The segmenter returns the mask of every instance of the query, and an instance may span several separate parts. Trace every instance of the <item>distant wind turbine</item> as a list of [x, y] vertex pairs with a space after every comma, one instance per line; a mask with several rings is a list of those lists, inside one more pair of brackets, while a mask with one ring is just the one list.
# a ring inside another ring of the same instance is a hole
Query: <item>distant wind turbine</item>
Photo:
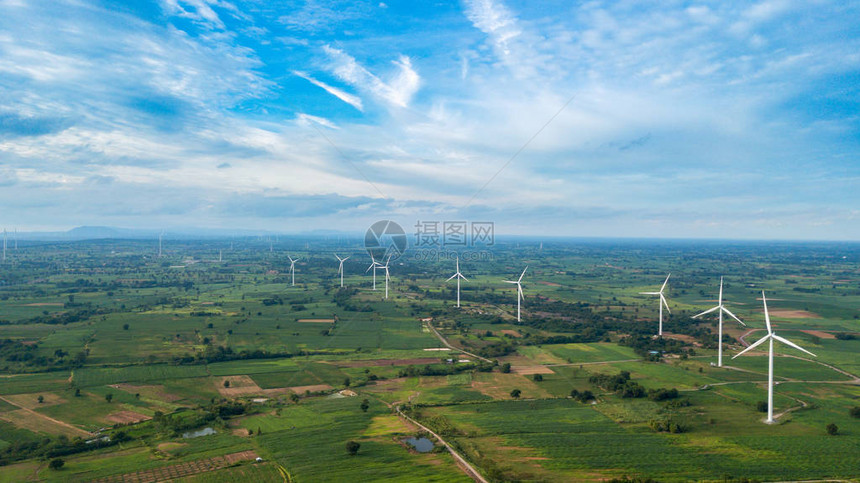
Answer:
[[291, 285], [294, 286], [295, 284], [295, 262], [299, 259], [293, 260], [288, 254], [288, 258], [290, 261], [290, 270], [289, 268], [291, 275]]
[[382, 265], [374, 259], [372, 252], [371, 255], [372, 262], [371, 264], [366, 271], [366, 273], [372, 269], [373, 271], [373, 290], [376, 290], [376, 269]]
[[460, 279], [468, 281], [466, 277], [461, 274], [459, 267], [459, 259], [457, 256], [456, 265], [456, 270], [455, 274], [448, 278], [446, 282], [456, 278], [457, 282], [457, 307], [460, 308]]
[[389, 286], [388, 284], [390, 280], [389, 267], [389, 265], [391, 257], [389, 256], [390, 257], [386, 260], [386, 264], [384, 266], [380, 266], [381, 269], [384, 269], [385, 273], [385, 297], [383, 298], [387, 299], [388, 298]]
[[517, 321], [520, 322], [521, 320], [521, 300], [524, 300], [524, 294], [523, 294], [521, 282], [527, 270], [528, 266], [526, 266], [519, 278], [515, 281], [510, 281], [506, 280], [503, 282], [507, 283], [516, 284], [517, 288]]
[[769, 341], [769, 353], [768, 396], [768, 410], [767, 423], [773, 423], [773, 397], [774, 375], [774, 339], [815, 357], [816, 355], [777, 335], [773, 332], [770, 320], [764, 291], [762, 291], [762, 297], [767, 331], [766, 335], [744, 350], [733, 357], [732, 359], [736, 358], [760, 345], [766, 341]]
[[222, 249], [219, 249], [219, 262], [222, 262], [223, 261], [222, 254]]
[[336, 253], [335, 255], [337, 259], [338, 259], [339, 263], [338, 273], [340, 274], [340, 287], [342, 288], [344, 285], [343, 279], [344, 277], [344, 269], [343, 265], [346, 260], [350, 258], [349, 256], [348, 256], [344, 258], [340, 258]]
[[668, 280], [671, 274], [668, 274], [659, 292], [642, 292], [639, 294], [650, 295], [659, 295], [659, 301], [658, 303], [659, 307], [659, 320], [658, 335], [662, 337], [663, 311], [663, 305], [666, 309], [671, 315], [671, 312], [665, 298], [664, 293]]
[[6, 262], [5, 261], [6, 259], [7, 239], [7, 232], [5, 228], [3, 230], [3, 244], [2, 261]]
[[715, 311], [719, 314], [718, 331], [718, 367], [723, 367], [722, 358], [723, 330], [723, 314], [724, 312], [745, 327], [747, 325], [743, 322], [723, 305], [723, 278], [721, 275], [720, 282], [719, 297], [717, 306], [700, 313], [692, 317], [695, 319], [707, 314]]
[[163, 249], [163, 239], [164, 231], [162, 230], [159, 235], [159, 250], [158, 257], [162, 257], [163, 252], [162, 247]]

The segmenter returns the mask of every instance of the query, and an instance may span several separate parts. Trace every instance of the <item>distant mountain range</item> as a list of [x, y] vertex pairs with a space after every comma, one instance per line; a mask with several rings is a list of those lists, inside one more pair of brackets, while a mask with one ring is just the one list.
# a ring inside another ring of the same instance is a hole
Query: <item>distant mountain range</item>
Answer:
[[[19, 240], [42, 241], [74, 241], [108, 239], [156, 239], [162, 230], [144, 229], [136, 229], [101, 226], [81, 226], [66, 231], [48, 232], [8, 232], [9, 241], [15, 237]], [[327, 230], [317, 230], [294, 234], [280, 232], [240, 229], [229, 230], [225, 229], [212, 229], [187, 227], [180, 229], [164, 229], [164, 239], [197, 239], [235, 237], [282, 236], [286, 237], [302, 235], [309, 236], [345, 236], [350, 237], [363, 236], [363, 233], [352, 233]]]

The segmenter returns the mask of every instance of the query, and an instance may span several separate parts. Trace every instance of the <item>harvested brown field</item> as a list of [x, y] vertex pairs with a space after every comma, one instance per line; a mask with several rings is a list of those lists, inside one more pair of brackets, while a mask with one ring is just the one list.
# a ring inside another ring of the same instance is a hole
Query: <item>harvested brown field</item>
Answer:
[[19, 428], [26, 429], [38, 433], [46, 433], [56, 435], [65, 435], [69, 437], [82, 437], [87, 438], [93, 435], [88, 432], [64, 422], [54, 419], [31, 410], [21, 409], [0, 413], [0, 419], [8, 422]]
[[127, 410], [125, 411], [121, 411], [107, 415], [104, 419], [110, 422], [124, 424], [135, 423], [152, 419], [151, 417], [146, 415]]
[[[217, 390], [222, 396], [229, 397], [235, 397], [252, 394], [263, 394], [263, 389], [258, 386], [248, 375], [238, 375], [236, 376], [230, 376], [215, 378], [215, 382]], [[229, 380], [229, 387], [225, 387], [224, 382]]]
[[333, 387], [327, 384], [318, 384], [316, 385], [296, 386], [279, 388], [275, 388], [262, 390], [263, 394], [270, 395], [276, 395], [292, 393], [303, 394], [306, 392], [319, 392], [333, 389]]
[[192, 461], [158, 468], [102, 478], [92, 481], [100, 483], [152, 483], [164, 481], [169, 481], [197, 474], [221, 469], [242, 461], [253, 461], [259, 456], [253, 451], [243, 451], [222, 456]]
[[509, 335], [513, 337], [521, 338], [523, 336], [519, 332], [515, 330], [505, 329], [500, 332], [505, 335]]
[[693, 345], [701, 348], [702, 344], [697, 342], [695, 338], [689, 335], [664, 332], [663, 337], [682, 341]]
[[47, 306], [58, 307], [62, 307], [65, 305], [62, 303], [32, 303], [28, 304], [24, 304], [20, 306], [25, 307], [40, 307]]
[[769, 310], [771, 317], [796, 318], [800, 319], [805, 318], [821, 318], [819, 315], [812, 312], [801, 310]]
[[[4, 397], [7, 401], [17, 406], [28, 409], [33, 410], [40, 408], [49, 407], [67, 402], [64, 398], [52, 393], [29, 393], [25, 394], [8, 395]], [[39, 395], [43, 397], [43, 402], [39, 404], [38, 399]]]
[[548, 286], [557, 287], [561, 287], [562, 285], [557, 283], [545, 281], [539, 281], [536, 283], [542, 284]]
[[333, 319], [298, 319], [297, 322], [302, 323], [333, 323], [336, 321]]
[[812, 330], [803, 330], [801, 331], [810, 335], [818, 337], [822, 339], [836, 339], [835, 335], [827, 332]]
[[517, 366], [511, 365], [511, 372], [518, 374], [524, 375], [543, 374], [554, 374], [554, 372], [549, 368], [545, 366], [539, 365], [521, 366]]

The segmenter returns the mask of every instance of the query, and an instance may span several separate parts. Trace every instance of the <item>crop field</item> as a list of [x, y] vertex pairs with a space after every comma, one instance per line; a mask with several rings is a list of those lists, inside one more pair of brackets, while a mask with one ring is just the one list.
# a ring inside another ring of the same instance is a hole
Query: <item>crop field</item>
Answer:
[[[481, 263], [463, 260], [462, 308], [454, 307], [454, 285], [446, 282], [454, 262], [403, 258], [393, 265], [389, 300], [384, 300], [381, 276], [374, 292], [360, 240], [349, 241], [349, 249], [318, 239], [319, 252], [305, 250], [307, 240], [287, 240], [270, 252], [268, 243], [250, 240], [176, 242], [164, 259], [155, 258], [137, 241], [32, 244], [0, 272], [0, 481], [124, 481], [136, 474], [155, 480], [196, 481], [328, 481], [467, 481], [472, 480], [436, 439], [430, 452], [418, 453], [404, 439], [426, 435], [416, 422], [432, 429], [488, 481], [599, 481], [625, 477], [675, 481], [751, 478], [758, 480], [858, 479], [860, 468], [849, 455], [860, 454], [860, 419], [850, 414], [860, 403], [860, 247], [853, 245], [778, 245], [611, 241], [558, 241], [544, 245], [500, 242]], [[778, 424], [763, 424], [768, 365], [765, 351], [731, 357], [766, 334], [760, 292], [765, 289], [776, 332], [816, 354], [817, 358], [776, 343], [774, 411]], [[713, 306], [722, 274], [726, 303], [749, 327], [725, 323], [724, 367], [716, 367], [716, 320], [690, 317]], [[656, 290], [671, 270], [663, 337], [656, 337], [656, 303], [638, 292]], [[525, 263], [523, 318], [517, 323], [514, 292], [500, 280], [517, 275]], [[345, 288], [340, 289], [332, 252], [354, 255], [345, 264]], [[286, 254], [299, 255], [295, 287], [290, 284]], [[263, 462], [229, 460], [235, 454], [260, 456]], [[59, 470], [48, 466], [57, 458], [65, 462]], [[220, 249], [226, 261], [214, 262]]]

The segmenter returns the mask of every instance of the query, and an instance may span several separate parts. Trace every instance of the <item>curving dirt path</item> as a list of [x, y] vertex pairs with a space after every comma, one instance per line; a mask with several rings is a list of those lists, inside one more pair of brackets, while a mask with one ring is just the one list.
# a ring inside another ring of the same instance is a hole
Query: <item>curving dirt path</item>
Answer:
[[444, 440], [437, 434], [427, 427], [415, 420], [411, 418], [402, 412], [400, 406], [395, 406], [395, 410], [399, 416], [412, 423], [433, 436], [447, 449], [464, 472], [475, 481], [481, 483], [489, 483], [485, 478]]
[[460, 348], [454, 346], [447, 341], [437, 330], [432, 324], [431, 322], [427, 322], [427, 324], [430, 329], [443, 344], [450, 349], [458, 351], [476, 358], [488, 363], [492, 363], [492, 361], [486, 358], [477, 355]]

